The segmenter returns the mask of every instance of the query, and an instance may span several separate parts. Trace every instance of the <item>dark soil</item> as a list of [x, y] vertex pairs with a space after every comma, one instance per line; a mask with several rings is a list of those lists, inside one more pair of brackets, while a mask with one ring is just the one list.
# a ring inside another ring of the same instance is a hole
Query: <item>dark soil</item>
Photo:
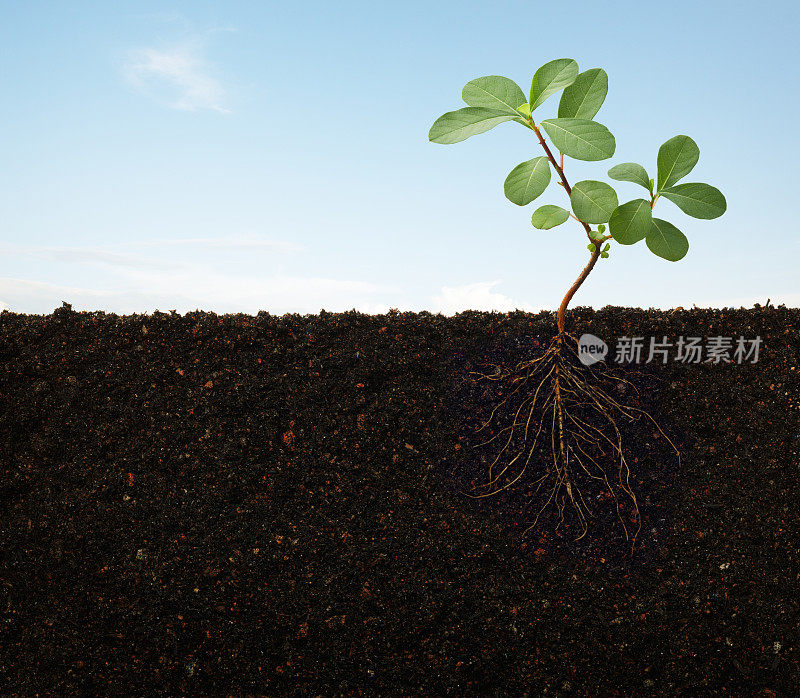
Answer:
[[469, 500], [460, 491], [484, 479], [488, 454], [477, 447], [476, 425], [498, 399], [491, 388], [467, 378], [493, 361], [511, 365], [546, 346], [554, 334], [553, 315], [467, 313], [451, 318], [423, 313], [220, 316], [203, 313], [122, 316], [73, 312], [67, 305], [46, 317], [3, 312], [0, 323], [0, 693], [287, 695], [724, 695], [797, 696], [800, 692], [800, 564], [798, 515], [800, 423], [800, 310], [781, 308], [660, 312], [618, 308], [579, 309], [570, 315], [569, 330], [613, 340], [622, 336], [760, 336], [763, 342], [757, 364], [649, 364], [622, 373], [638, 386], [646, 406], [682, 452], [681, 464], [654, 428], [634, 424], [625, 431], [643, 524], [633, 556], [611, 505], [596, 497], [598, 512], [586, 537], [575, 544], [574, 531], [547, 515], [524, 537], [530, 499], [523, 488], [492, 498]]

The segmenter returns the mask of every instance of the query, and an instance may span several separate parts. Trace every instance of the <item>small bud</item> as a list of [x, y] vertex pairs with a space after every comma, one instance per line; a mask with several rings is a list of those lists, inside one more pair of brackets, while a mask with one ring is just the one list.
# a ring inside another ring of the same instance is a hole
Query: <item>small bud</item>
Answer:
[[594, 243], [590, 243], [587, 245], [587, 249], [592, 252], [595, 252], [596, 247]]
[[606, 229], [606, 227], [603, 223], [598, 226], [598, 230], [600, 233], [604, 233]]

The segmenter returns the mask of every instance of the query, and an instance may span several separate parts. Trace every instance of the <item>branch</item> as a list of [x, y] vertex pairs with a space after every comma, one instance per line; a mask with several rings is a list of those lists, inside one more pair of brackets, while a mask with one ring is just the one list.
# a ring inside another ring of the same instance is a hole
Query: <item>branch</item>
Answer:
[[[590, 260], [563, 299], [557, 313], [557, 324], [559, 335], [564, 332], [565, 320], [565, 313], [570, 301], [594, 267], [601, 254], [601, 241], [594, 241], [591, 236], [591, 227], [586, 223], [581, 221], [589, 240], [595, 244], [595, 249], [591, 254]], [[556, 160], [538, 128], [533, 121], [532, 117], [529, 117], [529, 124], [536, 134], [549, 160], [560, 177], [560, 183], [570, 196], [572, 190], [564, 174], [563, 169]]]
[[571, 194], [571, 188], [567, 181], [562, 168], [555, 159], [549, 147], [543, 137], [539, 128], [533, 122], [532, 116], [529, 120], [530, 125], [535, 132], [548, 158], [558, 174], [564, 187], [568, 194]]
[[[533, 121], [532, 117], [529, 117], [529, 124], [536, 134], [549, 160], [556, 171], [560, 178], [560, 182], [569, 196], [572, 190], [563, 171], [563, 167], [557, 162], [550, 149], [543, 137], [540, 130]], [[590, 226], [584, 222], [580, 221], [583, 226], [590, 242], [594, 242], [590, 234]], [[563, 161], [563, 153], [562, 155], [562, 163]]]

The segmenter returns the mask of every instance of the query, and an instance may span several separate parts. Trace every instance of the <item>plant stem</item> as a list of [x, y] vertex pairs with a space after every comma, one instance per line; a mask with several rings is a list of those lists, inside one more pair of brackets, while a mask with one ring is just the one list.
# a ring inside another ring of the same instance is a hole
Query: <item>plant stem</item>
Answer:
[[[594, 267], [601, 254], [601, 241], [595, 243], [595, 250], [591, 254], [590, 260], [579, 276], [567, 292], [560, 305], [557, 314], [557, 325], [559, 336], [558, 340], [561, 345], [561, 335], [564, 331], [566, 310], [573, 297]], [[561, 179], [561, 183], [568, 195], [571, 195], [571, 188], [564, 174], [563, 169], [556, 160], [538, 128], [533, 121], [532, 117], [529, 117], [529, 124], [536, 134], [549, 160]], [[593, 242], [590, 232], [590, 227], [586, 222], [581, 222], [590, 241]]]
[[565, 189], [568, 195], [571, 194], [571, 188], [566, 179], [563, 170], [554, 157], [549, 147], [543, 137], [539, 128], [535, 124], [531, 118], [529, 118], [529, 124], [536, 134], [548, 158], [558, 174]]
[[591, 254], [590, 260], [579, 276], [567, 292], [560, 305], [557, 315], [557, 324], [559, 335], [564, 332], [565, 320], [565, 314], [568, 304], [594, 267], [601, 254], [600, 243], [595, 245], [595, 250]]

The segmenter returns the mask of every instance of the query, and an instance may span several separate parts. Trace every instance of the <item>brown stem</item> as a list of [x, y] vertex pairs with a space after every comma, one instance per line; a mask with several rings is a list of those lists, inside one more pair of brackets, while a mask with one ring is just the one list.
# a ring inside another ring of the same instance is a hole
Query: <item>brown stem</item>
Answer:
[[[601, 253], [601, 241], [593, 241], [590, 232], [590, 226], [586, 223], [581, 221], [590, 241], [594, 242], [595, 248], [588, 263], [566, 294], [562, 301], [557, 314], [557, 325], [560, 336], [564, 332], [565, 322], [565, 314], [567, 307], [575, 294], [594, 267]], [[563, 169], [556, 160], [538, 128], [530, 117], [529, 124], [535, 132], [549, 160], [561, 179], [561, 183], [568, 195], [571, 195], [571, 188], [564, 174]], [[562, 341], [559, 335], [559, 343]]]
[[565, 189], [570, 196], [571, 192], [571, 188], [566, 179], [563, 170], [554, 157], [549, 147], [543, 137], [540, 130], [533, 122], [532, 117], [529, 121], [530, 125], [535, 132], [548, 158], [558, 174]]
[[559, 335], [564, 332], [565, 320], [565, 313], [568, 305], [577, 291], [585, 280], [594, 267], [601, 254], [601, 244], [597, 242], [588, 263], [579, 276], [570, 288], [562, 301], [557, 314], [557, 324]]

